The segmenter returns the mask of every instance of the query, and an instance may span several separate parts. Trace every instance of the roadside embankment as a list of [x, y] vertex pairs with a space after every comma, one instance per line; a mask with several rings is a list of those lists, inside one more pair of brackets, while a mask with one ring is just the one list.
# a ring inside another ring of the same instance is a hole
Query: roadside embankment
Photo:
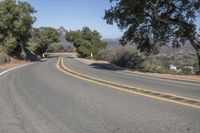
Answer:
[[0, 72], [1, 72], [7, 69], [21, 65], [25, 64], [29, 64], [31, 62], [26, 61], [22, 61], [11, 58], [11, 61], [8, 63], [0, 64]]
[[[121, 68], [120, 72], [125, 73], [131, 75], [131, 74], [138, 75], [154, 77], [163, 78], [178, 80], [189, 81], [200, 82], [200, 76], [196, 75], [183, 75], [167, 74], [156, 73], [144, 72], [134, 71], [127, 69]], [[85, 63], [89, 65], [96, 63], [106, 64], [110, 64], [111, 67], [115, 67], [119, 68], [119, 67], [106, 61], [97, 60], [85, 59], [79, 58], [75, 58], [81, 62]]]

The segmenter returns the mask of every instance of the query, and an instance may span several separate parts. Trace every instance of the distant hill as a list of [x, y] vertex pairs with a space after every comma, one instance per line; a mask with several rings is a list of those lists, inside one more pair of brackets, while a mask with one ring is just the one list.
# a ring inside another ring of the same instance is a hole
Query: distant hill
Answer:
[[[163, 46], [160, 50], [160, 51], [158, 55], [169, 56], [180, 55], [178, 56], [183, 55], [185, 56], [195, 54], [195, 49], [189, 44], [191, 43], [184, 43], [186, 44], [178, 48], [173, 48], [173, 47], [169, 45], [167, 46]], [[120, 44], [119, 41], [121, 39], [104, 39], [102, 40], [108, 43], [108, 47], [110, 48], [115, 47]]]
[[119, 39], [103, 39], [103, 41], [107, 42], [108, 45], [106, 46], [109, 48], [115, 47], [119, 45]]
[[171, 46], [163, 46], [160, 51], [159, 54], [166, 55], [166, 56], [181, 55], [186, 55], [184, 56], [196, 54], [196, 52], [194, 48], [188, 43], [184, 43], [186, 44], [178, 48], [174, 48]]
[[64, 46], [69, 46], [73, 47], [73, 43], [70, 42], [65, 39], [65, 35], [67, 31], [62, 25], [58, 30], [59, 34], [60, 32], [60, 36], [61, 44]]
[[[196, 53], [193, 47], [188, 43], [186, 43], [186, 44], [182, 46], [179, 48], [174, 48], [171, 46], [163, 46], [160, 50], [159, 54], [157, 55], [168, 56], [181, 56], [194, 55]], [[65, 34], [67, 31], [62, 25], [58, 30], [60, 34], [61, 44], [65, 46], [72, 46], [73, 48], [73, 43], [70, 42], [65, 39]], [[119, 38], [113, 39], [107, 38], [109, 39], [104, 39], [102, 40], [108, 43], [107, 47], [110, 48], [116, 47], [120, 45], [119, 40], [120, 40]]]

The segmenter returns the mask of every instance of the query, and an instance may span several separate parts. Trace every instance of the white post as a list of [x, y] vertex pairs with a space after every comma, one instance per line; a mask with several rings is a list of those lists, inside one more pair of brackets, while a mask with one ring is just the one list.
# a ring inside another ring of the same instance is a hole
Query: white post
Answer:
[[93, 57], [93, 53], [91, 53], [91, 60]]

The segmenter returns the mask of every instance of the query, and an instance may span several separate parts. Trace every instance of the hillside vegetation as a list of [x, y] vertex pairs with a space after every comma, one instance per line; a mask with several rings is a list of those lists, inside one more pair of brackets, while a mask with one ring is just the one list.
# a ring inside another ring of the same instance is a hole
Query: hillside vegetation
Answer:
[[100, 33], [95, 30], [93, 31], [87, 27], [83, 27], [82, 30], [74, 31], [70, 31], [65, 33], [67, 34], [65, 36], [68, 41], [72, 42], [78, 53], [80, 57], [82, 57], [87, 58], [91, 56], [91, 54], [95, 57], [93, 58], [97, 58], [98, 53], [100, 50], [105, 48], [107, 44], [103, 41], [102, 42]]
[[20, 60], [26, 60], [35, 61], [39, 59], [37, 58], [43, 54], [43, 53], [47, 51], [47, 50], [50, 45], [51, 44], [55, 42], [59, 42], [60, 36], [57, 30], [50, 27], [34, 28], [33, 29], [33, 24], [36, 20], [36, 17], [34, 17], [34, 13], [36, 13], [36, 10], [27, 2], [12, 0], [2, 0], [4, 1], [0, 1], [0, 17], [1, 15], [0, 24], [0, 62], [2, 63], [6, 63], [10, 61], [9, 56]]

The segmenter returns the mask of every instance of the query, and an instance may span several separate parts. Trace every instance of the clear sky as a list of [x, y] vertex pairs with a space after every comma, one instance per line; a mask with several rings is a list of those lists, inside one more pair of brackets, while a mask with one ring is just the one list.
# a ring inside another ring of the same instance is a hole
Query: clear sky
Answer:
[[50, 26], [56, 28], [60, 28], [58, 27], [63, 26], [68, 30], [75, 30], [80, 29], [85, 26], [87, 26], [92, 29], [95, 29], [100, 32], [104, 39], [105, 38], [117, 38], [121, 37], [122, 33], [122, 31], [118, 29], [116, 25], [114, 26], [106, 24], [106, 23], [103, 19], [104, 14], [106, 9], [109, 9], [111, 5], [109, 1], [110, 0], [23, 0], [29, 2], [37, 11], [38, 12], [34, 15], [37, 17], [37, 21], [35, 22], [34, 27], [38, 27], [45, 26], [45, 27]]
[[[37, 17], [37, 21], [35, 22], [34, 27], [40, 27], [45, 26], [43, 27], [51, 26], [49, 27], [60, 28], [58, 27], [63, 26], [68, 30], [75, 30], [80, 29], [85, 26], [87, 26], [92, 29], [95, 29], [100, 32], [104, 39], [105, 38], [119, 38], [122, 36], [123, 32], [116, 27], [118, 26], [114, 25], [114, 26], [106, 24], [106, 23], [103, 19], [104, 14], [106, 9], [109, 9], [111, 5], [110, 0], [23, 0], [29, 2], [37, 11], [38, 12], [34, 15]], [[197, 27], [200, 28], [200, 17], [199, 15], [197, 22]]]

